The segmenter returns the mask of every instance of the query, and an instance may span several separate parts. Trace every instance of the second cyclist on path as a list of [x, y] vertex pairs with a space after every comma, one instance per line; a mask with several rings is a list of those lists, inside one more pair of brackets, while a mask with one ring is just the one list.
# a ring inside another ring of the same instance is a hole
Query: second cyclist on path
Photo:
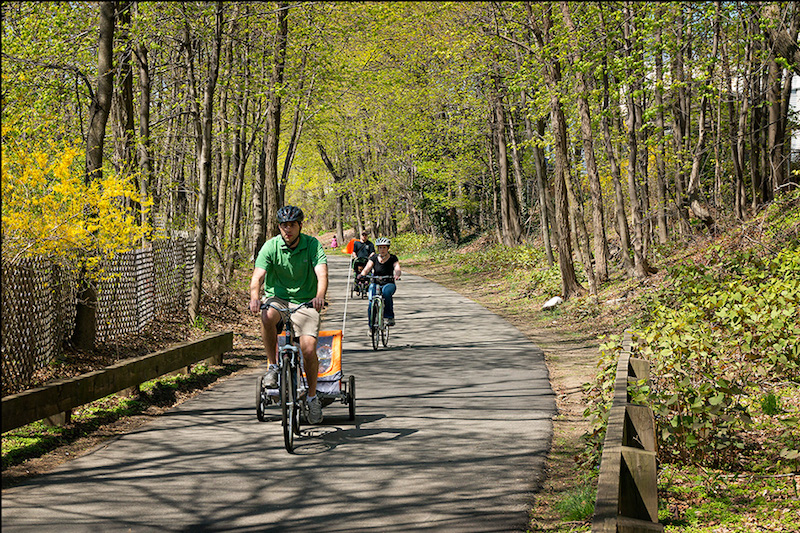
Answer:
[[[367, 276], [371, 271], [376, 276], [390, 276], [396, 281], [401, 279], [401, 270], [399, 260], [396, 255], [390, 253], [389, 249], [391, 242], [389, 238], [384, 237], [380, 237], [374, 242], [377, 248], [377, 252], [371, 255], [360, 276]], [[395, 316], [393, 306], [393, 295], [396, 291], [396, 284], [393, 282], [385, 282], [382, 284], [372, 283], [369, 290], [370, 302], [368, 311], [371, 311], [371, 300], [379, 289], [384, 297], [385, 304], [384, 316], [389, 326], [395, 325]]]

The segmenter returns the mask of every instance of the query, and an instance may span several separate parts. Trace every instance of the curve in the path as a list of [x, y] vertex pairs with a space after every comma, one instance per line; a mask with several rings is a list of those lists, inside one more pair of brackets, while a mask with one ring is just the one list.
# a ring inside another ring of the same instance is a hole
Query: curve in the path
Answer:
[[337, 403], [325, 408], [325, 421], [320, 426], [306, 426], [295, 456], [285, 453], [277, 408], [269, 413], [270, 421], [259, 423], [254, 415], [255, 381], [259, 371], [228, 379], [132, 433], [116, 439], [50, 473], [2, 492], [2, 525], [4, 532], [33, 531], [182, 531], [295, 532], [524, 531], [533, 494], [537, 488], [550, 442], [554, 403], [542, 352], [507, 322], [481, 306], [419, 276], [403, 275], [395, 299], [397, 319], [387, 349], [372, 351], [366, 326], [366, 301], [347, 301], [347, 322], [343, 322], [348, 258], [334, 255], [330, 259], [330, 300], [324, 328], [344, 329], [343, 365], [345, 374], [357, 376], [357, 414], [355, 422], [348, 421], [347, 407]]

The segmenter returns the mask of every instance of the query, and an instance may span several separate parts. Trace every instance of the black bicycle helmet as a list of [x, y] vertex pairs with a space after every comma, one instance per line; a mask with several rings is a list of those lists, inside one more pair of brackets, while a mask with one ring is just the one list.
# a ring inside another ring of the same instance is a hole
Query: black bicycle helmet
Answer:
[[277, 213], [277, 219], [279, 223], [290, 222], [294, 221], [301, 222], [303, 221], [304, 217], [303, 211], [299, 207], [288, 205], [279, 209]]

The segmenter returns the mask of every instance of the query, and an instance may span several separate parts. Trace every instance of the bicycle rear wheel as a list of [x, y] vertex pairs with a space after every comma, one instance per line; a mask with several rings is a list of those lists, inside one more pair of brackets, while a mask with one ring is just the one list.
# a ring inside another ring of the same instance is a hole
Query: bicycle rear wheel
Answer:
[[355, 420], [356, 404], [356, 397], [355, 376], [351, 375], [349, 377], [347, 391], [347, 399], [349, 414], [349, 420]]
[[297, 387], [295, 381], [295, 374], [288, 360], [288, 355], [282, 359], [281, 369], [280, 390], [282, 414], [282, 423], [284, 436], [285, 448], [289, 453], [293, 453], [294, 449], [294, 437], [299, 431], [299, 418], [298, 414], [299, 406], [297, 400]]

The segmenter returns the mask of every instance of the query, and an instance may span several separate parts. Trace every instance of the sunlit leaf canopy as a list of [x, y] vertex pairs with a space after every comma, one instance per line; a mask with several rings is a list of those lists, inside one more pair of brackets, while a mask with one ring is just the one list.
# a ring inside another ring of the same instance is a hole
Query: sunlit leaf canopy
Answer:
[[[430, 230], [448, 209], [460, 225], [496, 220], [498, 181], [493, 99], [501, 99], [509, 128], [514, 128], [524, 190], [521, 209], [529, 232], [536, 227], [530, 214], [537, 209], [534, 151], [543, 148], [548, 171], [544, 184], [553, 187], [554, 141], [549, 123], [553, 99], [563, 108], [572, 147], [570, 165], [580, 198], [588, 199], [588, 183], [582, 154], [578, 97], [588, 97], [605, 210], [614, 210], [612, 171], [600, 129], [603, 117], [611, 121], [609, 136], [623, 180], [627, 179], [628, 96], [643, 108], [639, 142], [648, 149], [648, 167], [656, 168], [656, 149], [662, 142], [668, 187], [691, 169], [701, 98], [705, 93], [714, 97], [714, 138], [720, 154], [730, 150], [724, 104], [726, 93], [736, 95], [733, 114], [744, 112], [746, 121], [765, 105], [743, 109], [746, 72], [765, 73], [770, 61], [766, 27], [784, 31], [782, 24], [740, 4], [700, 2], [668, 3], [566, 3], [576, 29], [567, 28], [562, 3], [406, 2], [312, 2], [288, 5], [288, 32], [284, 83], [273, 87], [269, 79], [275, 62], [276, 3], [226, 1], [223, 5], [223, 45], [218, 86], [214, 99], [213, 176], [230, 173], [225, 189], [211, 192], [212, 216], [220, 194], [232, 210], [234, 180], [242, 175], [243, 226], [249, 222], [270, 96], [280, 94], [282, 107], [278, 176], [283, 168], [296, 115], [300, 126], [285, 201], [302, 205], [318, 232], [335, 226], [336, 201], [343, 197], [345, 225], [355, 225], [358, 212], [364, 225], [380, 225], [384, 231]], [[149, 192], [161, 230], [192, 229], [197, 191], [195, 132], [191, 123], [186, 52], [190, 43], [196, 77], [202, 85], [209, 75], [215, 4], [207, 2], [133, 2], [129, 26], [118, 20], [115, 35], [115, 73], [119, 81], [125, 59], [133, 69], [134, 110], [141, 104], [141, 79], [135, 59], [139, 46], [146, 48], [150, 79], [150, 136], [153, 166]], [[84, 140], [97, 73], [98, 4], [83, 2], [3, 2], [3, 120], [32, 143], [62, 143], [49, 158], [56, 161], [68, 146], [80, 147]], [[701, 189], [730, 197], [732, 185], [714, 185], [715, 165], [730, 175], [732, 163], [717, 154], [701, 159]], [[113, 109], [105, 149], [109, 169], [122, 170]], [[688, 121], [680, 146], [674, 145], [679, 106]], [[337, 184], [320, 158], [319, 145], [325, 149], [341, 179]], [[548, 17], [552, 24], [548, 42], [540, 42], [534, 31]], [[85, 163], [82, 151], [76, 152], [71, 169], [79, 175]], [[546, 82], [545, 67], [558, 64], [560, 79]], [[583, 95], [577, 89], [577, 78], [583, 73], [590, 81]], [[653, 104], [657, 90], [665, 97], [661, 108]], [[663, 75], [657, 80], [655, 65], [661, 55]], [[719, 34], [719, 54], [712, 54], [715, 34]], [[661, 112], [666, 114], [662, 128], [654, 127]], [[237, 176], [236, 157], [244, 161], [243, 171]], [[626, 188], [621, 197], [630, 206], [630, 193]], [[792, 6], [776, 4], [784, 13]]]

